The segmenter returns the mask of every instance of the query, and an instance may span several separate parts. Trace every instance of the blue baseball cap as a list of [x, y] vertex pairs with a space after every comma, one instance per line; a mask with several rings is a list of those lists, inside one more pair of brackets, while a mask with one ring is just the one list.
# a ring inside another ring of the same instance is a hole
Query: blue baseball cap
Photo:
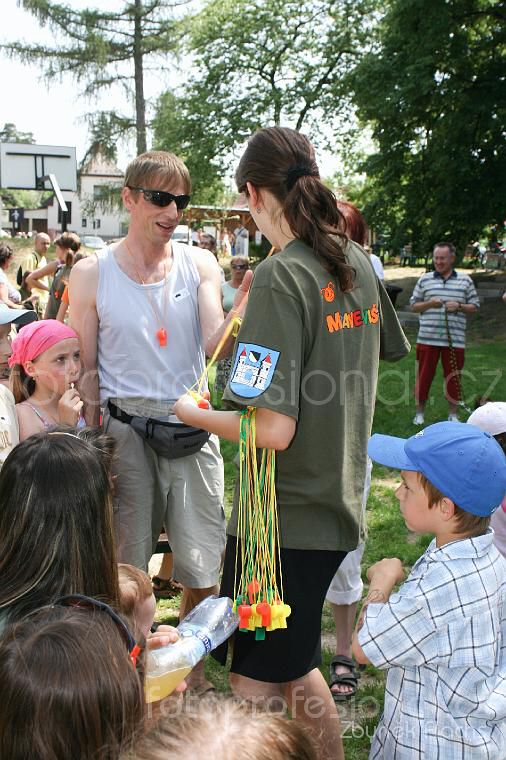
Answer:
[[408, 439], [378, 434], [373, 435], [369, 440], [368, 453], [372, 460], [395, 469], [420, 472], [440, 491], [466, 512], [483, 517], [488, 516], [494, 512], [506, 494], [506, 457], [500, 446], [490, 434], [471, 425], [455, 422], [440, 422], [427, 427]]

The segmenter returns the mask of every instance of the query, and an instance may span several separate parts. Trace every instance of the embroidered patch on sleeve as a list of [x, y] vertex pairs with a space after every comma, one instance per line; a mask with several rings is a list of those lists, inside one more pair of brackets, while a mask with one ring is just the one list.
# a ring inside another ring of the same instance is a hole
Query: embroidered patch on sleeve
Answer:
[[230, 382], [230, 388], [235, 394], [244, 398], [253, 398], [266, 391], [271, 384], [280, 353], [267, 347], [241, 342], [238, 347], [234, 366]]

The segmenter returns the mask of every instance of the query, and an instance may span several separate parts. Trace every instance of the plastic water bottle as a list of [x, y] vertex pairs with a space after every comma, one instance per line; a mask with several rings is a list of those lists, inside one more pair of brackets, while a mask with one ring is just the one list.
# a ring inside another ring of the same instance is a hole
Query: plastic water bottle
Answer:
[[170, 694], [202, 658], [226, 640], [238, 628], [238, 615], [232, 611], [233, 602], [229, 597], [210, 596], [193, 608], [177, 628], [180, 638], [176, 643], [148, 652], [145, 685], [146, 702], [153, 702], [164, 698]]

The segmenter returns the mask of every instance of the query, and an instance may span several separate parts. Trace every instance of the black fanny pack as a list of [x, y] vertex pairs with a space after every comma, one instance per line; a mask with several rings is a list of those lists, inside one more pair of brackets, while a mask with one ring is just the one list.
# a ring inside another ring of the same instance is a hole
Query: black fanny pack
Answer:
[[168, 459], [176, 459], [197, 453], [209, 439], [210, 435], [207, 431], [180, 423], [171, 421], [169, 417], [155, 418], [131, 415], [128, 414], [109, 401], [108, 408], [112, 417], [131, 426], [146, 442], [155, 452]]

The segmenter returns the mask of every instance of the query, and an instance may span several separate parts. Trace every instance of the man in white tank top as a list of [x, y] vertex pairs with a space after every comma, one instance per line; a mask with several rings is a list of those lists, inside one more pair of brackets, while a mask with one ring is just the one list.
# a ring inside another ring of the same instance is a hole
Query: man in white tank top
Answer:
[[80, 336], [84, 371], [79, 388], [85, 403], [86, 422], [98, 426], [101, 405], [104, 410], [103, 428], [117, 439], [117, 500], [115, 516], [119, 560], [146, 569], [163, 523], [166, 527], [174, 558], [174, 578], [185, 586], [181, 612], [181, 618], [204, 597], [216, 591], [225, 537], [225, 521], [223, 509], [223, 467], [217, 438], [213, 435], [198, 453], [172, 460], [155, 453], [125, 420], [132, 415], [162, 417], [172, 412], [172, 403], [196, 381], [205, 367], [205, 356], [213, 353], [229, 321], [244, 308], [249, 277], [238, 293], [232, 314], [223, 319], [220, 269], [214, 257], [205, 250], [170, 241], [189, 201], [190, 179], [186, 166], [174, 155], [161, 151], [142, 154], [127, 167], [122, 195], [124, 205], [131, 217], [127, 238], [94, 256], [81, 260], [72, 270], [69, 286], [73, 326]]

